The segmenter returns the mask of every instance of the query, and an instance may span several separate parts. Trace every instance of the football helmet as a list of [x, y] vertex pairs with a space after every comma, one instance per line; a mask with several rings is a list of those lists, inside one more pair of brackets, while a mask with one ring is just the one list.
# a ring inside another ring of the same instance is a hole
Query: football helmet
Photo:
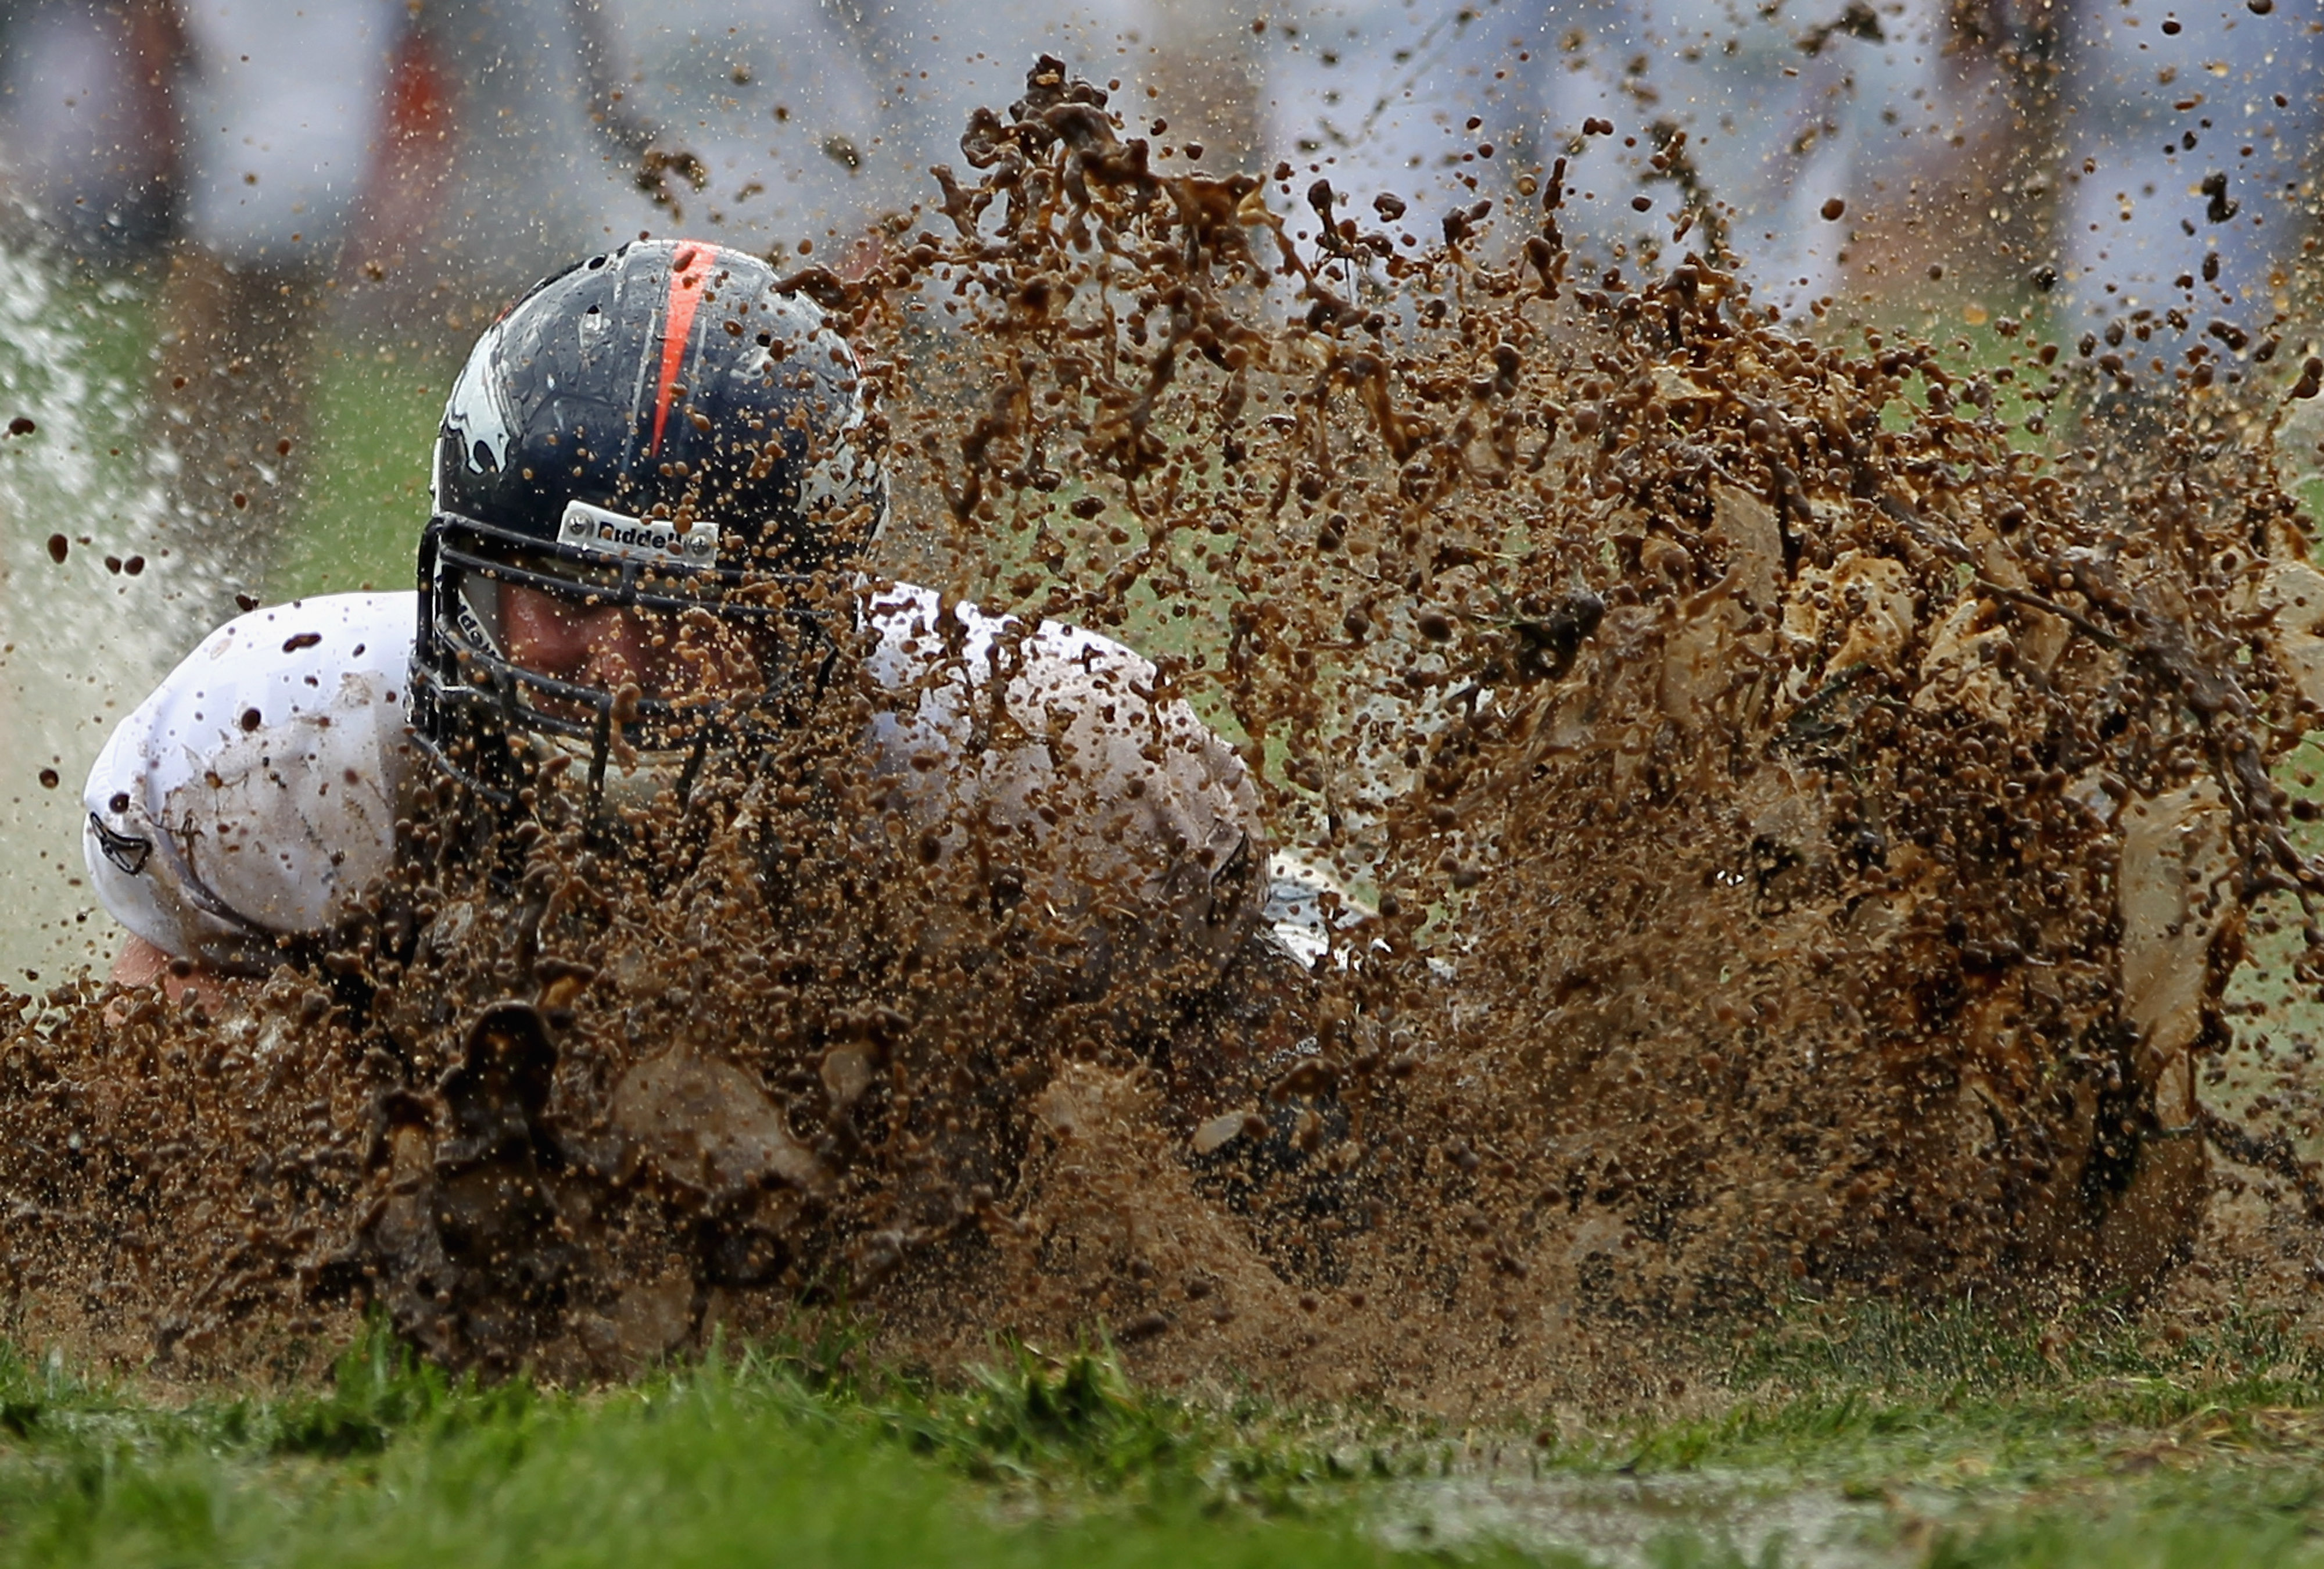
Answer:
[[410, 690], [414, 733], [441, 767], [504, 805], [555, 755], [585, 764], [592, 813], [606, 799], [608, 761], [687, 790], [709, 746], [780, 725], [818, 688], [835, 647], [828, 619], [844, 600], [845, 571], [884, 524], [888, 494], [869, 400], [853, 352], [812, 300], [783, 289], [765, 262], [715, 245], [663, 241], [626, 245], [538, 284], [479, 338], [448, 396], [433, 462], [432, 512], [419, 554], [420, 611]]

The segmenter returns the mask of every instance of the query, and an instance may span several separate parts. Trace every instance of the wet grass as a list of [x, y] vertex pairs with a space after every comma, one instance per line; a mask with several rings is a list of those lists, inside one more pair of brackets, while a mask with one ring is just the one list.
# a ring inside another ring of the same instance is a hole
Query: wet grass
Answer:
[[901, 1564], [1385, 1563], [1399, 1556], [1360, 1528], [1348, 1474], [1283, 1417], [1153, 1399], [1132, 1391], [1103, 1354], [1047, 1358], [1012, 1347], [968, 1382], [945, 1388], [892, 1371], [856, 1374], [844, 1340], [752, 1349], [584, 1397], [516, 1382], [488, 1388], [426, 1368], [376, 1329], [342, 1356], [329, 1393], [161, 1407], [122, 1387], [78, 1380], [57, 1360], [0, 1361], [0, 1562], [106, 1564]]
[[2324, 1562], [2324, 1355], [2272, 1316], [2231, 1313], [2206, 1330], [2166, 1334], [2104, 1304], [2056, 1317], [2015, 1324], [1969, 1306], [1922, 1310], [1879, 1304], [1840, 1309], [1807, 1305], [1777, 1327], [1743, 1341], [1729, 1379], [1738, 1396], [1713, 1416], [1576, 1435], [1545, 1445], [1538, 1472], [1717, 1477], [1738, 1494], [1784, 1485], [1863, 1508], [1808, 1558], [1941, 1564], [2165, 1564]]
[[[1102, 1348], [1055, 1356], [1003, 1345], [974, 1376], [945, 1381], [870, 1362], [844, 1332], [727, 1351], [616, 1389], [583, 1394], [447, 1378], [374, 1328], [346, 1350], [327, 1390], [164, 1403], [132, 1385], [84, 1379], [60, 1359], [0, 1354], [0, 1564], [1378, 1564], [1451, 1555], [1464, 1563], [2144, 1564], [2324, 1562], [2324, 1358], [2252, 1318], [2169, 1343], [2109, 1315], [2013, 1327], [1979, 1313], [1804, 1307], [1774, 1331], [1742, 1341], [1711, 1411], [1682, 1418], [1597, 1422], [1572, 1410], [1457, 1433], [1358, 1411], [1287, 1409], [1254, 1398], [1182, 1399], [1136, 1388]], [[1460, 1523], [1480, 1487], [1508, 1508]], [[1417, 1514], [1452, 1527], [1416, 1540]], [[1608, 1518], [1637, 1527], [1609, 1548]]]

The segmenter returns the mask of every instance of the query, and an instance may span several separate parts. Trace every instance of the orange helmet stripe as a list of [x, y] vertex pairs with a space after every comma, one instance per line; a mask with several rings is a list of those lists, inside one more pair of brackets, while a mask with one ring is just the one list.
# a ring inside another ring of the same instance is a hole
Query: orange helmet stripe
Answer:
[[710, 246], [683, 245], [673, 255], [669, 295], [661, 339], [661, 355], [650, 454], [659, 452], [665, 426], [700, 297], [710, 273]]

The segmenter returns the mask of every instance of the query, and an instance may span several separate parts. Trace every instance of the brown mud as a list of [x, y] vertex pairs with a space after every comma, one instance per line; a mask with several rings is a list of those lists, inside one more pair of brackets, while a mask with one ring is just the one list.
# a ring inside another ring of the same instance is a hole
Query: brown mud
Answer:
[[1336, 875], [1349, 919], [1311, 970], [1254, 937], [1220, 981], [1152, 934], [1111, 929], [1114, 984], [1096, 993], [1057, 959], [1009, 833], [937, 858], [845, 759], [869, 699], [842, 667], [784, 754], [712, 771], [680, 820], [635, 820], [617, 849], [555, 818], [483, 841], [448, 790], [415, 807], [403, 877], [366, 928], [212, 1011], [86, 983], [22, 1000], [0, 1066], [0, 1246], [17, 1334], [189, 1371], [299, 1366], [366, 1302], [447, 1362], [587, 1378], [836, 1300], [872, 1315], [890, 1352], [945, 1364], [1008, 1333], [1056, 1342], [1105, 1325], [1138, 1372], [1447, 1410], [1655, 1398], [1715, 1369], [1729, 1330], [1805, 1296], [1960, 1297], [2043, 1315], [2107, 1295], [2167, 1319], [2240, 1301], [2304, 1316], [2324, 1214], [2309, 1039], [2273, 1040], [2229, 987], [2262, 961], [2301, 1000], [2324, 978], [2296, 752], [2324, 699], [2324, 592], [2308, 520], [2277, 484], [2272, 431], [2319, 372], [2277, 320], [2243, 323], [2217, 377], [2019, 338], [1983, 367], [1877, 332], [1822, 345], [1756, 309], [1714, 251], [1635, 279], [1566, 248], [1556, 168], [1443, 218], [1443, 245], [1422, 255], [1363, 231], [1367, 196], [1293, 180], [1168, 174], [1091, 88], [1044, 63], [1009, 115], [979, 114], [927, 214], [890, 229], [871, 278], [799, 277], [848, 321], [878, 392], [899, 499], [893, 570], [1129, 639], [1244, 752], [1278, 844]]

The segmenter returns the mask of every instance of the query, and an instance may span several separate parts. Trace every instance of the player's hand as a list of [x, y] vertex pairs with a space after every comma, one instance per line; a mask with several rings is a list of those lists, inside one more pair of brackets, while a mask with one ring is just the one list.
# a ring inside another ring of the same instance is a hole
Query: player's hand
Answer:
[[236, 983], [196, 964], [181, 961], [139, 936], [128, 936], [113, 965], [109, 979], [124, 987], [159, 984], [168, 1001], [181, 1006], [188, 995], [215, 1013], [233, 997]]

